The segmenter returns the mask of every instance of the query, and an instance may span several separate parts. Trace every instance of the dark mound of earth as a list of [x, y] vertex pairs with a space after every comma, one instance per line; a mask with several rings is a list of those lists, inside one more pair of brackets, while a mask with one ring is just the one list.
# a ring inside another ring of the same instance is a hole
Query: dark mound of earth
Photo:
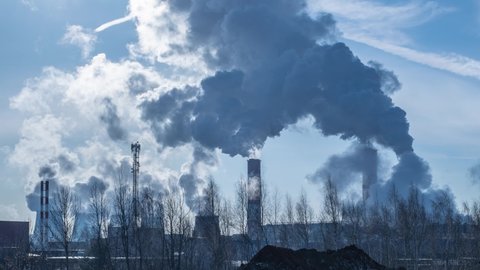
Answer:
[[294, 250], [272, 246], [266, 246], [259, 251], [251, 260], [248, 264], [242, 266], [240, 269], [245, 270], [318, 270], [322, 269], [337, 270], [368, 270], [380, 270], [387, 269], [385, 266], [381, 265], [368, 256], [364, 251], [353, 245], [334, 251], [329, 250], [322, 252], [312, 249], [306, 249]]

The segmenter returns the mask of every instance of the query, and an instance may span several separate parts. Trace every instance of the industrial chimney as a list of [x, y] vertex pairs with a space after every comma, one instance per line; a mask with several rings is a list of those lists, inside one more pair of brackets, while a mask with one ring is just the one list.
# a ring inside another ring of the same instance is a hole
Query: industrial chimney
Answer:
[[261, 173], [261, 163], [259, 159], [248, 159], [248, 175], [247, 190], [248, 194], [247, 217], [247, 229], [248, 235], [251, 240], [257, 241], [260, 239], [262, 227], [262, 209], [261, 200], [262, 196]]
[[46, 249], [48, 245], [48, 233], [49, 227], [48, 229], [49, 211], [49, 181], [47, 180], [45, 181], [41, 181], [40, 204], [40, 243], [42, 251], [46, 251]]

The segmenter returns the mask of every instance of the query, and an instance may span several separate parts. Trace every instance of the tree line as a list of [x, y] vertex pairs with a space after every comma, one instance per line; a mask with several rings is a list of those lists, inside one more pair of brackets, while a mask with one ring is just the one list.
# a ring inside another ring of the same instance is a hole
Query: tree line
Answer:
[[[137, 203], [140, 213], [140, 221], [134, 217], [131, 187], [124, 170], [119, 170], [112, 194], [95, 183], [90, 188], [89, 198], [81, 198], [88, 203], [82, 203], [69, 187], [60, 187], [52, 198], [49, 227], [52, 239], [60, 249], [63, 257], [60, 263], [67, 269], [72, 267], [71, 256], [84, 269], [235, 269], [234, 261], [245, 261], [266, 244], [292, 248], [336, 249], [352, 244], [358, 246], [380, 263], [390, 267], [403, 266], [412, 269], [419, 269], [419, 265], [431, 265], [432, 269], [461, 269], [480, 259], [480, 202], [466, 203], [459, 210], [449, 192], [440, 191], [432, 198], [426, 198], [415, 186], [411, 186], [407, 197], [403, 198], [393, 186], [389, 192], [387, 201], [368, 202], [343, 198], [339, 193], [334, 181], [327, 179], [313, 205], [303, 189], [295, 200], [290, 194], [280, 194], [277, 189], [270, 189], [262, 182], [262, 235], [260, 243], [249, 239], [247, 223], [248, 190], [247, 181], [240, 179], [236, 184], [234, 198], [227, 198], [221, 195], [215, 181], [209, 180], [196, 207], [188, 207], [181, 192], [161, 193], [145, 186], [141, 191]], [[218, 232], [212, 227], [207, 228], [207, 236], [200, 239], [194, 237], [194, 215], [218, 216]], [[80, 226], [82, 212], [87, 213], [85, 225]], [[77, 242], [83, 242], [85, 247], [81, 252]], [[35, 264], [40, 265], [43, 261], [36, 259]], [[43, 269], [47, 268], [44, 260]]]

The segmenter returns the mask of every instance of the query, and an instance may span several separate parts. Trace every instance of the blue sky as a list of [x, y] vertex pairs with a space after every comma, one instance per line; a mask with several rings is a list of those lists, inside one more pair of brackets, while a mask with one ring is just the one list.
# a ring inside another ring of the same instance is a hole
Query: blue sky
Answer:
[[[125, 76], [134, 73], [146, 74], [161, 93], [172, 87], [195, 83], [208, 72], [196, 55], [165, 56], [168, 51], [165, 42], [171, 40], [182, 42], [182, 24], [178, 23], [180, 33], [169, 33], [164, 20], [181, 20], [181, 16], [160, 16], [165, 8], [160, 1], [129, 1], [7, 0], [0, 3], [1, 62], [0, 69], [0, 117], [2, 124], [0, 135], [0, 219], [28, 219], [32, 216], [25, 203], [25, 196], [39, 180], [37, 169], [60, 155], [67, 155], [79, 168], [77, 172], [61, 175], [63, 181], [71, 185], [86, 181], [91, 174], [99, 174], [98, 162], [103, 162], [100, 155], [116, 161], [129, 157], [129, 140], [111, 141], [98, 119], [101, 110], [92, 105], [97, 99], [89, 98], [101, 91], [116, 101], [119, 116], [130, 135], [128, 139], [142, 141], [144, 168], [163, 185], [172, 188], [176, 177], [192, 165], [191, 146], [185, 146], [160, 152], [153, 136], [139, 119], [135, 100], [130, 100], [122, 88]], [[332, 13], [337, 23], [336, 39], [347, 44], [364, 63], [374, 60], [395, 73], [402, 84], [402, 89], [391, 96], [395, 104], [406, 110], [416, 153], [429, 163], [435, 187], [449, 186], [458, 203], [478, 199], [479, 182], [468, 173], [480, 160], [480, 127], [478, 123], [480, 87], [480, 4], [476, 1], [399, 1], [309, 0], [308, 13], [314, 17], [320, 12]], [[277, 187], [280, 193], [298, 194], [303, 186], [316, 209], [320, 204], [320, 185], [311, 183], [306, 179], [332, 155], [344, 152], [351, 144], [334, 137], [325, 137], [311, 127], [312, 119], [305, 119], [281, 132], [279, 137], [268, 139], [261, 153], [264, 177], [270, 187]], [[226, 196], [233, 196], [234, 181], [246, 174], [246, 159], [237, 156], [232, 158], [217, 151], [218, 163], [213, 166], [203, 165], [196, 169], [200, 175], [213, 175]], [[384, 148], [381, 152], [386, 169], [396, 163], [395, 154]], [[125, 22], [97, 29], [101, 25], [130, 15]], [[106, 76], [95, 77], [98, 71]], [[197, 69], [187, 70], [193, 64]]]

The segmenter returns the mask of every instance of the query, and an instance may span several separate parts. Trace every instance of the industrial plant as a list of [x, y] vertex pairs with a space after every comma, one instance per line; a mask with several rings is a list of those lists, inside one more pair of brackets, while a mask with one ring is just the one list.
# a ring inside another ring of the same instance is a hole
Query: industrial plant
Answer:
[[[339, 249], [349, 245], [356, 245], [380, 263], [389, 267], [404, 267], [408, 269], [464, 269], [468, 266], [478, 265], [479, 252], [478, 205], [473, 205], [469, 212], [462, 215], [449, 205], [448, 197], [438, 198], [433, 202], [435, 209], [428, 210], [420, 198], [421, 193], [413, 187], [407, 199], [399, 197], [389, 205], [368, 205], [370, 187], [376, 180], [376, 167], [367, 167], [362, 174], [362, 199], [357, 202], [342, 201], [331, 178], [325, 180], [322, 214], [316, 215], [304, 193], [295, 204], [289, 197], [284, 201], [274, 197], [267, 198], [263, 184], [261, 159], [251, 158], [247, 160], [247, 178], [245, 182], [239, 181], [234, 205], [220, 198], [218, 188], [213, 180], [207, 183], [197, 209], [189, 209], [181, 195], [166, 195], [156, 196], [154, 191], [139, 187], [140, 163], [140, 143], [132, 144], [131, 181], [116, 187], [113, 197], [108, 197], [103, 189], [95, 185], [90, 188], [90, 198], [81, 198], [89, 201], [87, 210], [81, 210], [74, 192], [70, 189], [56, 185], [56, 190], [52, 190], [52, 184], [47, 180], [40, 181], [39, 207], [33, 233], [29, 235], [29, 222], [0, 222], [0, 264], [7, 269], [236, 269], [247, 263], [259, 250], [268, 245], [293, 249], [314, 248], [318, 250]], [[365, 147], [366, 164], [376, 164], [377, 152]], [[397, 198], [393, 189], [392, 198]]]

